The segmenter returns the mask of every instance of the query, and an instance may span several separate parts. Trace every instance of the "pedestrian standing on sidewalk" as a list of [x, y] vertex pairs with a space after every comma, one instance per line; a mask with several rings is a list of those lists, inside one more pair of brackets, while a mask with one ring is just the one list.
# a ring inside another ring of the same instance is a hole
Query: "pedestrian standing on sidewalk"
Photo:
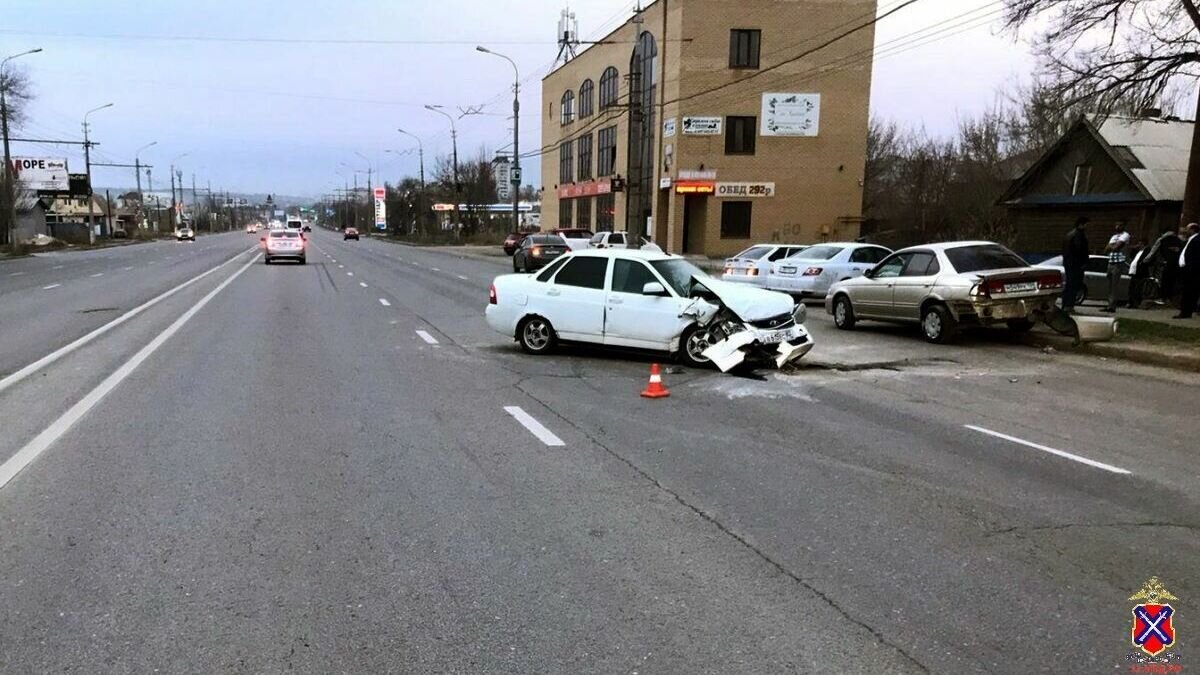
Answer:
[[1160, 289], [1159, 298], [1156, 304], [1164, 305], [1171, 304], [1177, 291], [1178, 267], [1179, 254], [1182, 250], [1183, 241], [1176, 230], [1168, 230], [1159, 237], [1151, 247], [1148, 256], [1144, 258], [1144, 262], [1154, 266], [1161, 259], [1161, 276], [1159, 282]]
[[1087, 262], [1089, 258], [1089, 244], [1086, 234], [1086, 228], [1090, 220], [1086, 217], [1081, 217], [1076, 220], [1074, 228], [1067, 234], [1063, 249], [1064, 289], [1062, 299], [1062, 309], [1068, 313], [1072, 313], [1078, 296], [1083, 287], [1084, 276]]
[[1128, 307], [1132, 309], [1140, 309], [1143, 301], [1145, 283], [1150, 271], [1150, 264], [1149, 257], [1150, 247], [1145, 246], [1139, 239], [1134, 245], [1130, 252], [1132, 256], [1128, 272], [1130, 277], [1128, 299]]
[[1191, 223], [1187, 226], [1186, 233], [1187, 239], [1179, 258], [1179, 264], [1182, 280], [1183, 290], [1180, 311], [1174, 318], [1179, 319], [1192, 317], [1200, 297], [1200, 242], [1196, 236], [1200, 231], [1200, 224]]
[[1108, 304], [1104, 310], [1108, 313], [1115, 313], [1117, 305], [1117, 293], [1120, 280], [1125, 271], [1125, 264], [1127, 260], [1127, 251], [1130, 241], [1130, 236], [1127, 231], [1124, 220], [1120, 220], [1115, 227], [1115, 231], [1104, 250], [1108, 256], [1107, 276], [1109, 284], [1109, 293]]

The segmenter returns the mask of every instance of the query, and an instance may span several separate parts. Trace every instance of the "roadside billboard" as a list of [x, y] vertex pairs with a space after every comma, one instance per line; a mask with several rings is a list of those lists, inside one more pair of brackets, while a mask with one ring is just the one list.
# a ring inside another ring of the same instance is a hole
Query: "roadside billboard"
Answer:
[[66, 158], [24, 157], [12, 157], [13, 172], [17, 181], [24, 189], [39, 191], [66, 192], [69, 187], [69, 178]]

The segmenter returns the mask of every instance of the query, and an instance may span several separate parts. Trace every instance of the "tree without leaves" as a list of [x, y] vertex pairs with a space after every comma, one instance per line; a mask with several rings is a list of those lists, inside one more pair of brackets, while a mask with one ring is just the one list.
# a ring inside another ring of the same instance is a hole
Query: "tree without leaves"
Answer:
[[10, 133], [21, 126], [25, 119], [25, 108], [32, 98], [32, 87], [26, 72], [9, 64], [5, 69], [0, 70], [0, 90], [3, 90], [7, 106], [9, 122]]
[[1100, 112], [1112, 112], [1121, 106], [1155, 107], [1164, 95], [1186, 78], [1195, 78], [1200, 72], [1200, 10], [1196, 0], [1006, 0], [1006, 27], [1015, 32], [1046, 16], [1053, 22], [1039, 37], [1037, 53], [1054, 82], [1062, 108], [1088, 101]]
[[[1153, 108], [1175, 88], [1187, 81], [1193, 83], [1200, 71], [1200, 0], [1006, 0], [1006, 26], [1014, 33], [1041, 18], [1050, 17], [1051, 24], [1039, 37], [1038, 54], [1055, 84], [1054, 91], [1060, 109], [1090, 101], [1099, 113], [1111, 113], [1122, 107]], [[1200, 218], [1200, 125], [1196, 126], [1182, 211], [1185, 221]]]

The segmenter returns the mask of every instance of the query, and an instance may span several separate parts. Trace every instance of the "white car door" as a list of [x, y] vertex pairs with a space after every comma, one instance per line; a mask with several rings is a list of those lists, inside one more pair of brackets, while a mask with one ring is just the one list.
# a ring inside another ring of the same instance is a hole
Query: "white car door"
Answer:
[[607, 300], [604, 343], [608, 344], [665, 351], [670, 349], [672, 341], [678, 337], [691, 320], [679, 317], [686, 305], [690, 305], [692, 300], [677, 298], [668, 289], [666, 295], [644, 295], [643, 290], [647, 283], [659, 283], [667, 290], [667, 286], [643, 261], [618, 258], [614, 260]]
[[558, 271], [540, 303], [544, 306], [544, 313], [561, 339], [599, 343], [603, 341], [606, 292], [606, 281], [610, 260], [606, 257], [583, 255], [576, 255], [569, 259]]

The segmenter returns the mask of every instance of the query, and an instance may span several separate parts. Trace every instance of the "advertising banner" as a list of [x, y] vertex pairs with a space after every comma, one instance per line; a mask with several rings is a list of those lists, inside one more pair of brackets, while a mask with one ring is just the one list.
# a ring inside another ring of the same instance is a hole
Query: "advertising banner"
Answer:
[[26, 190], [63, 192], [69, 191], [69, 177], [66, 158], [12, 157], [13, 172], [17, 183]]

